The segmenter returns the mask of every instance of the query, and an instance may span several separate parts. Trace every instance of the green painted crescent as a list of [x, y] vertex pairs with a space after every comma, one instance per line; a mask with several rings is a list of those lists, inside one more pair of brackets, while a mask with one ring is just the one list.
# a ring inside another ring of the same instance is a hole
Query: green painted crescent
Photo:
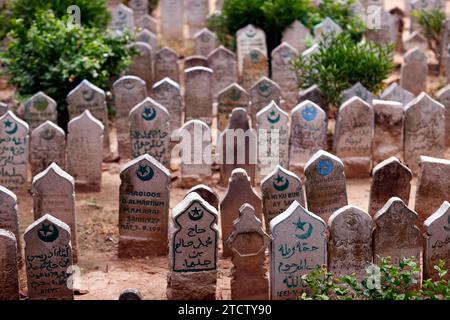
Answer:
[[17, 123], [13, 123], [16, 125], [11, 129], [9, 130], [5, 130], [6, 133], [10, 135], [11, 135], [15, 134], [18, 130], [18, 126]]
[[289, 180], [287, 179], [285, 179], [285, 183], [281, 185], [278, 184], [278, 183], [283, 181], [283, 178], [278, 175], [279, 176], [275, 179], [276, 181], [277, 182], [273, 182], [273, 186], [275, 190], [280, 191], [280, 192], [286, 190], [289, 186]]
[[280, 114], [278, 113], [277, 117], [273, 119], [272, 117], [271, 119], [271, 113], [269, 113], [268, 117], [267, 115], [267, 120], [272, 124], [273, 124], [277, 123], [280, 119]]

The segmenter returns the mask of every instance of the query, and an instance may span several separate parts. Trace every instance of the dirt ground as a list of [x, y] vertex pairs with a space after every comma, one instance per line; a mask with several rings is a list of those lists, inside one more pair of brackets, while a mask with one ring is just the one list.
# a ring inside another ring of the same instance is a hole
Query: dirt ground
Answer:
[[[126, 260], [117, 258], [118, 232], [118, 205], [120, 180], [118, 174], [123, 163], [105, 163], [103, 168], [102, 185], [102, 192], [87, 194], [76, 193], [76, 208], [77, 212], [80, 259], [79, 263], [81, 280], [77, 287], [88, 292], [75, 297], [79, 300], [108, 299], [117, 299], [120, 292], [127, 288], [134, 288], [139, 290], [146, 299], [166, 299], [166, 278], [168, 270], [168, 257]], [[370, 179], [347, 181], [349, 203], [367, 211], [368, 206]], [[220, 258], [217, 295], [217, 299], [228, 299], [230, 295], [230, 278], [231, 264], [230, 259], [224, 259]], [[32, 199], [30, 194], [18, 195], [20, 218], [20, 234], [33, 222]], [[170, 205], [172, 209], [183, 197], [186, 191], [178, 187], [179, 183], [179, 172], [174, 172], [172, 185]], [[11, 101], [14, 89], [6, 85], [5, 79], [0, 79], [0, 100]], [[390, 9], [396, 6], [403, 8], [403, 0], [394, 1], [386, 0], [386, 8]], [[416, 179], [413, 180], [409, 207], [414, 207]], [[441, 81], [435, 77], [430, 77], [430, 91], [434, 91]], [[215, 183], [212, 186], [222, 198], [226, 190]], [[25, 287], [24, 269], [21, 273], [21, 288]], [[391, 77], [391, 81], [398, 77], [398, 69]], [[218, 172], [216, 171], [212, 180], [218, 181]], [[450, 148], [446, 153], [446, 158], [450, 160]], [[113, 130], [111, 137], [114, 144], [115, 135]], [[260, 192], [259, 186], [256, 191]]]

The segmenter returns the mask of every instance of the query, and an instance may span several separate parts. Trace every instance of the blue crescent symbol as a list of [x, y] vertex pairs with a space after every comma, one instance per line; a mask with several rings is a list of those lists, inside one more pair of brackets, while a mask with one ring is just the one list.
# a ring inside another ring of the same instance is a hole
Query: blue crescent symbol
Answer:
[[303, 109], [301, 114], [302, 114], [303, 119], [307, 121], [308, 122], [312, 121], [316, 118], [317, 114], [317, 110], [312, 106], [308, 106]]
[[148, 121], [152, 121], [156, 116], [156, 110], [152, 107], [148, 108], [144, 108], [144, 110], [142, 114], [141, 115], [144, 120]]
[[332, 161], [330, 160], [320, 160], [316, 167], [316, 170], [319, 174], [323, 176], [328, 176], [332, 171], [333, 173], [334, 166]]
[[14, 127], [12, 129], [8, 130], [6, 130], [6, 128], [10, 128], [13, 123], [13, 121], [12, 123], [9, 119], [4, 122], [5, 130], [5, 132], [10, 135], [12, 135], [16, 133], [18, 129], [18, 127], [17, 123], [14, 123]]
[[[286, 190], [289, 186], [289, 180], [285, 178], [284, 178], [278, 174], [273, 183], [273, 185], [274, 189], [278, 191], [282, 191]], [[284, 179], [285, 181], [284, 183], [280, 185], [283, 181]]]
[[295, 226], [296, 231], [299, 230], [305, 231], [305, 226], [308, 225], [308, 229], [302, 234], [295, 234], [295, 237], [301, 240], [303, 240], [307, 239], [311, 236], [313, 231], [313, 227], [311, 223], [307, 222], [302, 222], [300, 218], [299, 217], [298, 221], [293, 223]]
[[143, 165], [139, 165], [139, 169], [136, 172], [137, 177], [142, 181], [149, 181], [153, 178], [154, 174], [154, 170], [149, 166]]

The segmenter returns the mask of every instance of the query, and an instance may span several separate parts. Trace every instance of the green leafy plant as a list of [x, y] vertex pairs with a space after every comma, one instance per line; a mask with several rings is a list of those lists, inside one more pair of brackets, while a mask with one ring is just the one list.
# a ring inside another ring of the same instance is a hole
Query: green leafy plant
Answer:
[[233, 49], [235, 45], [234, 39], [236, 31], [249, 24], [252, 24], [263, 29], [266, 33], [268, 49], [271, 51], [281, 43], [282, 33], [293, 21], [297, 20], [301, 21], [306, 27], [312, 29], [314, 25], [321, 22], [325, 17], [329, 17], [336, 21], [344, 30], [350, 32], [353, 38], [360, 38], [364, 30], [364, 25], [360, 19], [356, 17], [351, 9], [354, 0], [339, 2], [331, 0], [323, 0], [319, 7], [315, 7], [310, 0], [225, 0], [221, 16], [212, 16], [209, 22], [209, 28], [216, 32], [221, 42]]
[[301, 55], [294, 63], [294, 67], [297, 72], [300, 88], [308, 88], [316, 83], [332, 105], [338, 106], [341, 93], [356, 83], [359, 82], [370, 91], [377, 93], [383, 86], [382, 81], [386, 79], [392, 71], [393, 65], [392, 57], [393, 45], [381, 46], [373, 42], [355, 42], [349, 34], [342, 33], [338, 35], [330, 35], [325, 37], [321, 42], [319, 51], [306, 59]]
[[28, 28], [23, 24], [21, 19], [13, 21], [13, 26], [8, 47], [2, 58], [10, 77], [10, 83], [17, 86], [19, 94], [25, 96], [33, 94], [39, 91], [43, 91], [57, 101], [61, 123], [63, 126], [67, 116], [66, 95], [84, 79], [88, 80], [101, 88], [109, 88], [111, 83], [129, 64], [133, 55], [138, 51], [129, 45], [133, 42], [132, 35], [125, 33], [120, 36], [102, 32], [95, 28], [80, 26], [68, 26], [66, 18], [58, 19], [52, 11], [46, 11], [37, 14], [33, 23]]
[[439, 9], [435, 9], [430, 11], [426, 10], [416, 10], [412, 12], [412, 17], [419, 24], [422, 34], [428, 39], [429, 48], [433, 50], [439, 59], [441, 38], [442, 26], [446, 18], [446, 13]]
[[418, 281], [420, 273], [420, 269], [413, 257], [403, 259], [398, 265], [394, 265], [389, 258], [382, 258], [378, 266], [371, 266], [371, 272], [363, 281], [358, 281], [354, 275], [347, 275], [340, 277], [336, 277], [324, 267], [319, 267], [307, 274], [302, 276], [302, 280], [306, 286], [306, 290], [299, 298], [303, 300], [347, 300], [351, 299], [356, 300], [426, 300], [430, 299], [439, 300], [446, 300], [450, 299], [450, 283], [445, 278], [447, 272], [444, 267], [446, 262], [442, 261], [434, 268], [438, 271], [438, 280], [434, 281], [430, 279], [424, 281], [421, 289]]

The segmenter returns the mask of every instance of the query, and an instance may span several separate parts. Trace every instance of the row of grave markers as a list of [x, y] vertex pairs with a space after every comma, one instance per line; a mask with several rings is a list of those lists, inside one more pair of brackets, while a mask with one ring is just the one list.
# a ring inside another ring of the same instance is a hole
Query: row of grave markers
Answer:
[[[392, 242], [387, 235], [380, 236], [380, 244], [393, 259], [399, 253], [420, 258], [416, 251], [408, 251], [405, 242], [418, 238], [420, 234], [415, 224], [424, 227], [429, 236], [439, 237], [442, 246], [429, 245], [423, 250], [433, 250], [432, 261], [425, 262], [428, 272], [439, 258], [445, 258], [449, 228], [448, 223], [450, 189], [448, 176], [450, 164], [448, 160], [422, 157], [421, 169], [416, 196], [415, 212], [407, 208], [412, 172], [397, 159], [391, 158], [374, 169], [369, 208], [369, 214], [348, 205], [343, 162], [336, 157], [320, 150], [309, 162], [305, 171], [305, 198], [301, 181], [296, 175], [280, 166], [262, 182], [262, 199], [251, 186], [249, 177], [244, 169], [238, 168], [232, 172], [226, 195], [220, 202], [215, 192], [205, 186], [198, 186], [190, 190], [183, 201], [169, 213], [170, 185], [170, 172], [150, 155], [143, 155], [125, 165], [120, 174], [121, 180], [119, 206], [119, 257], [141, 257], [167, 254], [167, 240], [169, 236], [169, 259], [172, 272], [169, 278], [168, 298], [201, 298], [192, 294], [193, 289], [204, 298], [213, 298], [217, 271], [219, 233], [218, 222], [220, 213], [224, 257], [232, 256], [235, 263], [239, 263], [248, 254], [235, 255], [246, 250], [254, 253], [254, 261], [250, 264], [243, 263], [243, 271], [264, 278], [264, 269], [249, 272], [248, 266], [263, 266], [264, 249], [269, 239], [265, 232], [270, 233], [276, 241], [276, 226], [283, 221], [293, 202], [297, 204], [296, 212], [309, 210], [311, 216], [324, 227], [320, 234], [324, 235], [326, 221], [330, 228], [330, 239], [333, 239], [333, 221], [337, 221], [337, 212], [352, 212], [344, 225], [355, 230], [354, 237], [371, 228], [354, 227], [355, 223], [368, 223], [372, 215], [376, 221], [382, 221], [383, 211], [394, 212], [387, 222], [376, 224], [381, 227], [392, 228], [391, 232], [399, 238]], [[45, 276], [47, 270], [55, 261], [50, 259], [62, 259], [67, 267], [78, 260], [74, 185], [73, 178], [54, 163], [45, 170], [34, 177], [32, 190], [34, 211], [36, 222], [26, 230], [37, 234], [25, 235], [25, 264], [32, 274], [29, 279], [29, 286], [36, 286], [36, 291], [29, 296], [56, 298], [61, 291], [50, 289], [57, 282], [61, 286], [67, 279], [63, 272], [53, 272], [47, 282], [34, 279]], [[12, 233], [18, 239], [18, 224], [17, 197], [7, 189], [1, 186], [0, 228]], [[295, 253], [308, 253], [316, 244], [291, 243], [290, 247], [283, 245], [277, 248], [278, 252], [290, 258]], [[279, 272], [293, 273], [286, 269], [307, 270], [315, 264], [301, 260], [300, 265], [288, 263], [283, 267], [277, 263]], [[306, 235], [319, 227], [298, 222], [296, 228]], [[38, 237], [47, 253], [31, 255], [26, 251], [30, 248], [40, 247]], [[296, 241], [303, 237], [285, 231], [278, 234]], [[258, 234], [251, 242], [246, 236], [236, 237], [240, 233], [250, 233], [249, 228]], [[64, 237], [64, 249], [53, 244], [60, 232]], [[287, 289], [294, 283], [299, 284], [297, 276], [284, 279]], [[343, 273], [351, 269], [352, 263], [342, 266], [337, 257], [335, 262]], [[21, 261], [20, 241], [15, 241], [16, 261]], [[329, 252], [337, 251], [339, 257], [350, 249], [334, 248], [330, 243]], [[38, 256], [45, 256], [47, 260], [36, 266], [32, 264]], [[371, 255], [365, 241], [363, 246], [358, 248], [367, 256]], [[362, 265], [371, 259], [353, 267], [363, 273]], [[430, 221], [439, 221], [440, 226], [430, 226]], [[30, 236], [33, 240], [27, 250], [27, 240]], [[412, 236], [404, 236], [409, 231]], [[348, 235], [348, 229], [343, 234]]]

